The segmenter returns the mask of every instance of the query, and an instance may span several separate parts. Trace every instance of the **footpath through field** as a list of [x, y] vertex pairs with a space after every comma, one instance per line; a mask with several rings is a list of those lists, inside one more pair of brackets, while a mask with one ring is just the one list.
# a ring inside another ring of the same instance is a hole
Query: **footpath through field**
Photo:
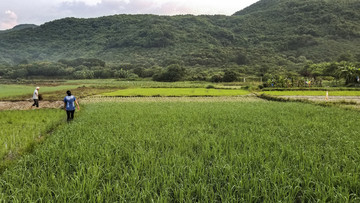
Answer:
[[[0, 101], [0, 110], [29, 110], [29, 109], [33, 103], [33, 101]], [[62, 101], [40, 101], [40, 105], [39, 108], [41, 109], [45, 108], [58, 109], [64, 106]], [[35, 109], [35, 107], [32, 108]]]

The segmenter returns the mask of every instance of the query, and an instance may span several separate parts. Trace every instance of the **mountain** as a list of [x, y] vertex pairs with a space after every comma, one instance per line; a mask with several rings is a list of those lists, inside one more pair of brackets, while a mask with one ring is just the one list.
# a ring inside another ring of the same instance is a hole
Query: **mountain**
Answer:
[[46, 23], [40, 26], [30, 29], [12, 30], [8, 32], [0, 32], [0, 64], [16, 64], [25, 60], [29, 62], [46, 60], [55, 61], [62, 59], [89, 58], [97, 58], [113, 64], [127, 64], [140, 65], [144, 67], [157, 66], [165, 66], [175, 63], [190, 67], [241, 67], [252, 68], [263, 72], [272, 67], [281, 66], [291, 69], [298, 69], [310, 60], [316, 62], [333, 61], [344, 55], [348, 55], [349, 60], [360, 60], [360, 1], [350, 0], [262, 0], [230, 16], [215, 15], [211, 16], [196, 16], [190, 15], [168, 16], [144, 15], [118, 15], [87, 19], [67, 18]]
[[305, 0], [301, 1], [293, 0], [262, 0], [245, 9], [234, 14], [252, 20], [252, 28], [254, 33], [261, 33], [263, 37], [258, 40], [265, 45], [269, 43], [281, 53], [294, 56], [301, 54], [314, 61], [330, 61], [339, 56], [339, 54], [348, 52], [358, 54], [360, 42], [360, 12], [360, 1], [356, 0]]
[[37, 25], [33, 24], [20, 24], [18, 25], [17, 25], [10, 30], [13, 31], [18, 30], [29, 29], [29, 28], [32, 29], [38, 27]]
[[2, 31], [2, 33], [14, 31], [26, 29], [32, 29], [38, 27], [37, 25], [33, 24], [20, 24], [15, 26], [11, 29], [5, 30], [0, 30], [0, 34]]

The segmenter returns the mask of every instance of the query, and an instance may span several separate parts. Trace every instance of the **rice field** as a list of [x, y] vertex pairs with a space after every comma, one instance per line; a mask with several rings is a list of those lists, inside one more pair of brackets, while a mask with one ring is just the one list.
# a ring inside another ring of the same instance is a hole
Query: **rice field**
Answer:
[[155, 102], [151, 100], [145, 101], [120, 102], [111, 99], [101, 102], [90, 102], [84, 105], [82, 113], [70, 124], [60, 126], [32, 153], [22, 157], [19, 161], [0, 175], [0, 200], [7, 202], [162, 202], [360, 202], [360, 186], [360, 157], [359, 120], [360, 112], [300, 103], [285, 103], [271, 102], [258, 99], [249, 100], [223, 101], [215, 97], [213, 101], [202, 102], [192, 101], [171, 101]]
[[5, 98], [9, 98], [14, 96], [27, 95], [28, 95], [28, 98], [32, 98], [33, 93], [36, 87], [36, 86], [40, 86], [40, 90], [39, 93], [41, 94], [45, 92], [51, 92], [61, 90], [73, 89], [78, 87], [80, 85], [65, 85], [53, 86], [33, 85], [6, 85], [0, 84], [0, 99]]
[[194, 81], [190, 81], [168, 82], [160, 82], [141, 80], [143, 81], [125, 81], [114, 79], [88, 79], [84, 80], [69, 80], [64, 82], [64, 84], [81, 84], [101, 86], [113, 86], [125, 88], [158, 88], [204, 88], [209, 85], [213, 85], [213, 83], [206, 82], [200, 81], [196, 82]]
[[179, 96], [177, 97], [186, 96], [234, 96], [245, 95], [249, 94], [249, 91], [245, 90], [238, 89], [234, 90], [230, 89], [217, 89], [195, 88], [129, 88], [127, 89], [123, 89], [112, 92], [107, 93], [103, 93], [102, 95], [107, 96], [164, 96], [162, 97], [171, 96]]
[[[326, 91], [266, 91], [262, 93], [264, 93], [269, 95], [278, 96], [324, 96], [326, 95]], [[331, 96], [360, 96], [360, 91], [328, 91], [328, 95]]]
[[36, 142], [36, 140], [40, 139], [47, 134], [47, 132], [56, 126], [65, 116], [64, 111], [51, 109], [40, 109], [42, 110], [19, 111], [0, 111], [0, 127], [1, 125], [0, 134], [0, 161], [6, 156], [14, 156]]

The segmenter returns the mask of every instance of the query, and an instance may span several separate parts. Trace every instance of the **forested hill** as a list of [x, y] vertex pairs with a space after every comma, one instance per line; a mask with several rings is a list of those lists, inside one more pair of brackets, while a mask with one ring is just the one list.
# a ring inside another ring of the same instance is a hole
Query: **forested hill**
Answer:
[[240, 16], [251, 21], [252, 32], [256, 35], [253, 39], [263, 46], [268, 46], [274, 48], [275, 52], [289, 56], [297, 56], [302, 55], [316, 62], [323, 61], [330, 61], [336, 59], [342, 55], [348, 55], [353, 60], [360, 61], [360, 12], [360, 1], [356, 0], [305, 0], [301, 1], [295, 0], [262, 0], [247, 8], [234, 14], [234, 16]]
[[216, 15], [212, 16], [194, 16], [190, 15], [168, 16], [144, 15], [118, 15], [87, 19], [66, 18], [46, 23], [40, 26], [0, 32], [0, 64], [16, 64], [24, 62], [43, 61], [57, 61], [61, 59], [90, 58], [97, 58], [109, 63], [122, 64], [129, 63], [148, 67], [156, 65], [165, 66], [175, 63], [190, 67], [194, 66], [207, 67], [242, 66], [265, 69], [276, 66], [280, 66], [297, 69], [310, 59], [315, 62], [332, 61], [345, 55], [348, 60], [360, 61], [360, 1], [346, 0], [263, 0], [231, 16]]

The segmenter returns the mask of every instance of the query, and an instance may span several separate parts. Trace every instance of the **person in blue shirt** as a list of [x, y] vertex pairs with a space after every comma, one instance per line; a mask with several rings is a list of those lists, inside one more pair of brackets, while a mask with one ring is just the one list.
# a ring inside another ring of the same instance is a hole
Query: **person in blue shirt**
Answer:
[[79, 104], [78, 103], [75, 97], [75, 96], [72, 95], [70, 90], [66, 91], [67, 95], [64, 99], [64, 109], [66, 110], [67, 114], [67, 121], [69, 121], [73, 120], [75, 111], [75, 103], [77, 106], [78, 110], [80, 110]]

